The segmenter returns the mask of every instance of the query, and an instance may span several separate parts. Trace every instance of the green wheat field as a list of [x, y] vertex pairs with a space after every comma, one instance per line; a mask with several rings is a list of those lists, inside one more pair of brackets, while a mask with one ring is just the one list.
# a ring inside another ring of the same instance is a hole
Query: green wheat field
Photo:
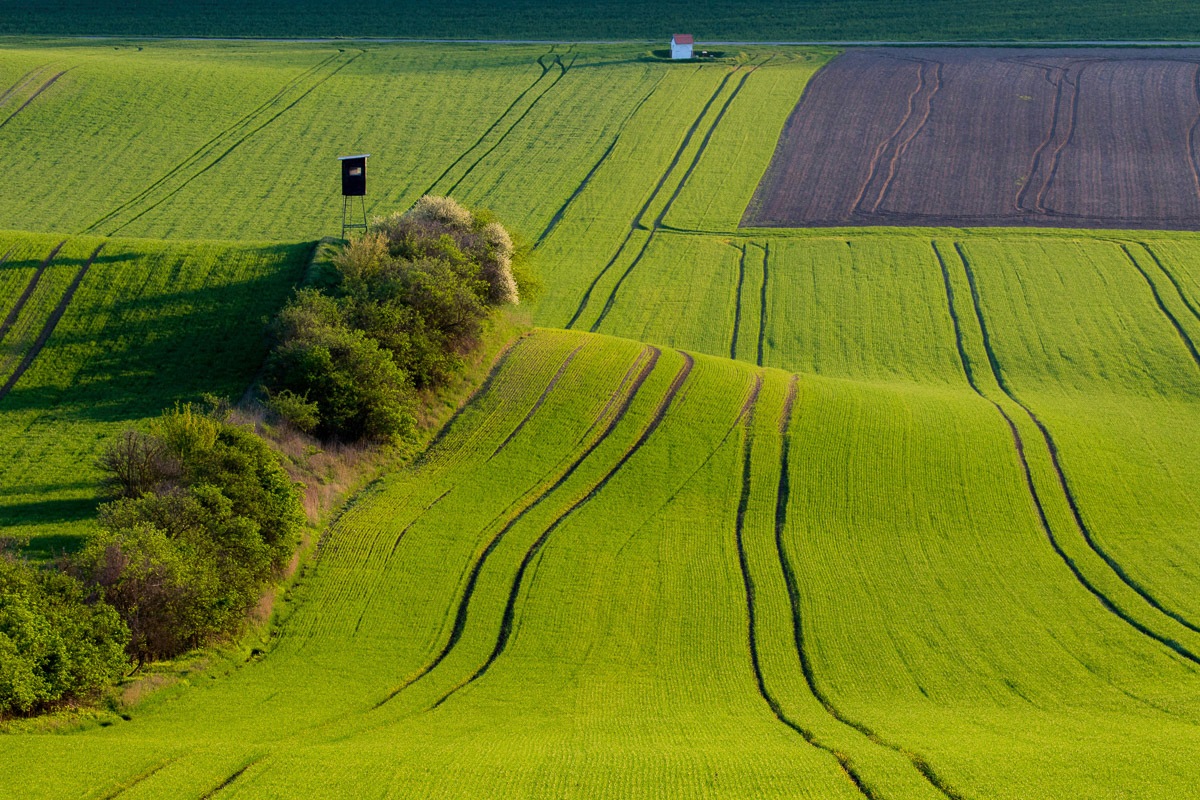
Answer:
[[491, 210], [532, 246], [546, 290], [482, 389], [414, 465], [384, 473], [327, 528], [267, 651], [194, 673], [110, 720], [0, 735], [0, 795], [17, 797], [796, 798], [1182, 798], [1196, 795], [1200, 771], [1200, 234], [1156, 231], [905, 228], [746, 229], [738, 225], [805, 85], [836, 49], [736, 46], [714, 63], [667, 64], [641, 44], [535, 45], [6, 40], [0, 41], [0, 319], [0, 516], [5, 535], [26, 537], [32, 559], [72, 550], [89, 527], [101, 495], [95, 459], [109, 437], [207, 391], [237, 398], [255, 380], [268, 346], [262, 327], [303, 279], [318, 239], [341, 233], [336, 155], [371, 153], [368, 213], [383, 214], [435, 193]]

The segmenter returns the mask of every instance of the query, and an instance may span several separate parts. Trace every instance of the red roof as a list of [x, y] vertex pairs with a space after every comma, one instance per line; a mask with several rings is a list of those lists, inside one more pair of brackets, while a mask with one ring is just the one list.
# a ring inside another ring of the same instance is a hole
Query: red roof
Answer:
[[674, 34], [671, 41], [675, 44], [694, 44], [693, 35], [692, 34]]

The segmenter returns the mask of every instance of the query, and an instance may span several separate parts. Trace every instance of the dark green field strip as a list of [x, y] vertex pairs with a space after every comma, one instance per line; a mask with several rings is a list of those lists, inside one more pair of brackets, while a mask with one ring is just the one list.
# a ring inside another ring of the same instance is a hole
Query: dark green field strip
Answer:
[[346, 36], [457, 39], [526, 39], [556, 41], [632, 39], [665, 49], [670, 30], [696, 30], [700, 42], [747, 41], [982, 41], [1157, 40], [1200, 39], [1200, 14], [1191, 5], [1175, 0], [1156, 0], [1128, 8], [1097, 0], [1069, 0], [1049, 7], [1026, 0], [1004, 0], [998, 2], [931, 0], [901, 4], [877, 0], [848, 4], [843, 0], [822, 0], [799, 7], [783, 0], [758, 0], [752, 3], [723, 0], [702, 5], [674, 0], [647, 6], [622, 0], [585, 3], [576, 0], [551, 6], [527, 0], [499, 4], [492, 0], [465, 0], [441, 7], [410, 1], [397, 3], [372, 0], [352, 7], [335, 8], [310, 0], [287, 2], [268, 0], [251, 6], [226, 0], [200, 6], [164, 4], [145, 0], [118, 6], [99, 6], [83, 0], [67, 0], [50, 7], [32, 0], [5, 0], [0, 32], [9, 36], [157, 36], [305, 38]]

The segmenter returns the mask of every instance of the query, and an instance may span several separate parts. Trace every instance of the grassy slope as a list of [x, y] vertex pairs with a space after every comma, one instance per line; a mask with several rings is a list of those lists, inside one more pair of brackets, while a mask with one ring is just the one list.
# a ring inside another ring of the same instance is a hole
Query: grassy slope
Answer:
[[916, 2], [821, 0], [800, 4], [783, 0], [709, 0], [703, 4], [671, 0], [646, 5], [619, 0], [549, 4], [525, 0], [501, 4], [493, 0], [455, 0], [440, 4], [373, 0], [337, 10], [313, 0], [285, 3], [280, 0], [235, 4], [227, 0], [199, 5], [160, 0], [137, 0], [114, 7], [74, 0], [60, 0], [51, 4], [29, 0], [4, 0], [0, 5], [0, 34], [82, 34], [295, 37], [326, 36], [577, 39], [667, 39], [671, 32], [692, 31], [704, 40], [952, 39], [965, 40], [993, 39], [1200, 38], [1200, 17], [1192, 6], [1179, 0], [1157, 0], [1132, 6], [1107, 0], [1070, 0], [1049, 6], [1029, 0], [979, 1], [922, 0]]
[[[258, 321], [270, 316], [303, 274], [312, 245], [260, 245], [211, 242], [167, 244], [153, 241], [70, 237], [49, 265], [0, 346], [4, 369], [5, 382], [36, 341], [90, 254], [103, 244], [39, 354], [0, 402], [0, 434], [7, 445], [0, 465], [0, 522], [7, 536], [32, 537], [31, 553], [41, 556], [70, 545], [86, 527], [95, 507], [98, 475], [93, 462], [104, 442], [122, 428], [153, 416], [177, 400], [195, 400], [204, 392], [237, 397], [252, 379], [265, 352], [266, 341]], [[14, 248], [14, 254], [0, 269], [4, 286], [0, 307], [8, 315], [41, 262], [64, 237], [0, 232], [0, 252]]]
[[[268, 657], [189, 690], [177, 689], [135, 712], [133, 721], [64, 737], [11, 737], [0, 743], [0, 759], [12, 765], [9, 786], [44, 797], [128, 787], [128, 797], [201, 794], [237, 774], [227, 791], [251, 797], [287, 791], [351, 797], [384, 786], [402, 796], [474, 796], [498, 786], [513, 795], [659, 797], [700, 788], [705, 796], [858, 796], [849, 773], [878, 796], [939, 797], [936, 785], [965, 797], [1174, 796], [1187, 792], [1198, 733], [1200, 670], [1123, 622], [1081, 587], [1043, 536], [1007, 426], [961, 375], [951, 386], [875, 385], [765, 370], [731, 361], [663, 351], [651, 368], [646, 347], [623, 340], [547, 330], [518, 343], [485, 394], [455, 423], [424, 465], [376, 483], [335, 526], [279, 643]], [[779, 480], [786, 420], [788, 481]]]

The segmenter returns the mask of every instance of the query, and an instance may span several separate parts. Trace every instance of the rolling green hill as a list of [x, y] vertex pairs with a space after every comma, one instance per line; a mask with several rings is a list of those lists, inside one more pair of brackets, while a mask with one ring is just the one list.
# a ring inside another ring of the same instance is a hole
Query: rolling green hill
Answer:
[[[855, 382], [776, 370], [585, 334], [541, 330], [512, 347], [490, 385], [416, 469], [389, 475], [364, 494], [334, 526], [276, 646], [267, 656], [192, 687], [176, 687], [134, 712], [133, 720], [68, 736], [8, 737], [0, 741], [9, 786], [28, 796], [197, 796], [218, 788], [231, 795], [470, 796], [499, 791], [517, 796], [662, 797], [699, 788], [704, 796], [921, 797], [1175, 797], [1188, 792], [1197, 738], [1200, 636], [1176, 631], [1178, 652], [1154, 632], [1171, 622], [1129, 599], [1129, 613], [1102, 600], [1072, 569], [1079, 533], [1059, 529], [1064, 504], [1023, 424], [1024, 456], [1004, 418], [959, 375], [945, 385]], [[992, 381], [975, 327], [963, 322], [963, 350], [981, 387]]]

